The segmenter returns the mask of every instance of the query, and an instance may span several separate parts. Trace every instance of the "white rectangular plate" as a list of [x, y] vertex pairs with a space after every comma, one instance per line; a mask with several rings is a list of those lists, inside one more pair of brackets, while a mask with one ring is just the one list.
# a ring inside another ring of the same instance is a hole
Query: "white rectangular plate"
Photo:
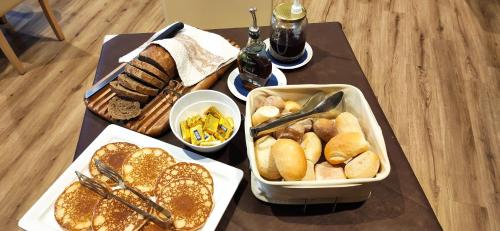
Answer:
[[214, 160], [191, 152], [167, 143], [115, 125], [109, 125], [84, 151], [65, 171], [49, 188], [27, 212], [20, 220], [18, 226], [25, 230], [62, 230], [54, 218], [54, 204], [57, 198], [69, 184], [78, 180], [74, 172], [79, 171], [90, 177], [88, 168], [90, 160], [94, 153], [103, 145], [113, 142], [128, 142], [143, 147], [156, 147], [161, 148], [167, 151], [175, 158], [177, 162], [194, 162], [202, 165], [210, 171], [214, 181], [214, 207], [209, 217], [202, 230], [214, 230], [224, 213], [242, 178], [243, 174], [241, 170]]

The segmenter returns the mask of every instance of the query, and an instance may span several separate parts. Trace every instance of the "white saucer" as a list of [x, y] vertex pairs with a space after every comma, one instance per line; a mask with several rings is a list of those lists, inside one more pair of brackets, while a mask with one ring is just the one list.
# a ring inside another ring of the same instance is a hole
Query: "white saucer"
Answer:
[[269, 38], [264, 41], [266, 45], [266, 49], [267, 53], [270, 58], [272, 63], [277, 67], [280, 69], [288, 70], [295, 69], [299, 68], [305, 65], [312, 59], [313, 53], [312, 47], [306, 42], [305, 46], [305, 50], [304, 53], [301, 58], [300, 58], [296, 61], [289, 63], [287, 63], [281, 62], [275, 59], [270, 55], [269, 50], [270, 47]]
[[[227, 84], [230, 91], [234, 96], [241, 100], [246, 101], [249, 91], [243, 87], [241, 79], [239, 77], [239, 72], [238, 68], [235, 68], [229, 75], [228, 77]], [[266, 86], [282, 86], [287, 85], [287, 80], [283, 72], [277, 68], [276, 68], [274, 64], [272, 66], [272, 75], [271, 77], [266, 84]]]

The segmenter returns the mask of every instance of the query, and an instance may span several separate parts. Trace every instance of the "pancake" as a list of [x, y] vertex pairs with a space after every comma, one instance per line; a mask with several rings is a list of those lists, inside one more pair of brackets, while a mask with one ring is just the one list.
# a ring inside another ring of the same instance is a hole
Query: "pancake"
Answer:
[[213, 204], [212, 199], [212, 194], [205, 185], [205, 184], [193, 179], [177, 179], [168, 183], [168, 187], [163, 188], [157, 198], [157, 203], [170, 211], [172, 215], [172, 221], [176, 230], [195, 230], [201, 228], [206, 221], [212, 209]]
[[77, 231], [90, 230], [93, 212], [94, 208], [102, 198], [100, 195], [88, 188], [82, 185], [77, 181], [68, 186], [58, 198], [55, 203], [54, 210], [55, 219], [64, 230]]
[[[99, 201], [99, 202], [95, 208], [92, 221], [92, 228], [96, 231], [121, 231], [125, 230], [130, 231], [139, 230], [147, 221], [144, 217], [120, 202], [112, 198], [106, 199], [106, 198]], [[128, 202], [149, 213], [151, 209], [148, 204], [130, 191], [123, 189], [113, 190], [113, 194], [118, 196], [124, 199]]]
[[208, 170], [201, 165], [193, 163], [184, 162], [180, 162], [171, 166], [164, 171], [158, 179], [155, 190], [155, 195], [158, 195], [162, 189], [166, 187], [170, 181], [177, 179], [191, 179], [196, 180], [203, 183], [209, 190], [213, 195], [213, 189], [214, 189], [212, 176]]
[[140, 229], [140, 231], [173, 231], [176, 229], [172, 227], [168, 228], [165, 228], [165, 229], [155, 224], [154, 222], [150, 221]]
[[110, 185], [116, 185], [116, 183], [112, 182], [109, 178], [101, 174], [97, 169], [94, 162], [95, 159], [99, 159], [105, 164], [109, 166], [118, 173], [122, 173], [122, 167], [123, 163], [128, 157], [130, 155], [140, 148], [136, 145], [124, 142], [117, 142], [115, 143], [110, 143], [101, 147], [100, 149], [95, 152], [89, 164], [89, 170], [92, 177], [102, 182], [104, 182]]
[[126, 183], [130, 186], [132, 186], [147, 195], [152, 197], [158, 177], [169, 167], [175, 164], [175, 160], [169, 153], [162, 149], [158, 148], [143, 148], [130, 155], [124, 162], [122, 170], [122, 175]]

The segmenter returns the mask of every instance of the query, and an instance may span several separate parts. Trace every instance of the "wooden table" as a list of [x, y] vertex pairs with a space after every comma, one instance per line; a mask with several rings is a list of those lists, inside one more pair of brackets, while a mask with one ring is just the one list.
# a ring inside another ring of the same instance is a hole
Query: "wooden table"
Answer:
[[[371, 107], [383, 132], [392, 169], [389, 177], [374, 187], [371, 198], [363, 203], [333, 204], [300, 206], [267, 204], [256, 199], [251, 192], [249, 167], [244, 140], [244, 132], [241, 128], [232, 142], [220, 152], [205, 155], [211, 158], [244, 170], [244, 178], [219, 224], [218, 229], [237, 230], [331, 230], [339, 229], [360, 230], [440, 230], [441, 227], [436, 218], [378, 102], [351, 49], [339, 23], [324, 23], [320, 24], [310, 24], [308, 28], [308, 40], [314, 51], [314, 55], [310, 63], [303, 68], [285, 72], [289, 84], [315, 83], [320, 84], [350, 84], [360, 88]], [[146, 40], [151, 34], [128, 34], [117, 36], [103, 45], [101, 56], [96, 72], [95, 82], [115, 68], [119, 57], [136, 47]], [[88, 111], [86, 111], [76, 151], [75, 159], [109, 123]], [[242, 45], [246, 43], [247, 35], [245, 27], [236, 29], [222, 29], [213, 31]], [[226, 82], [227, 74], [212, 88], [230, 95]], [[178, 146], [184, 146], [169, 132], [159, 139]], [[243, 113], [245, 103], [233, 97]], [[262, 34], [264, 38], [268, 33], [268, 28], [264, 28]]]

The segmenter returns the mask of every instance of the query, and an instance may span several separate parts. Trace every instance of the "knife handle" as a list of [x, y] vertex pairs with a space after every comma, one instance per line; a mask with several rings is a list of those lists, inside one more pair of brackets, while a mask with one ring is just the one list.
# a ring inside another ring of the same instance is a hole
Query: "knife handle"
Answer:
[[169, 38], [170, 38], [174, 37], [178, 31], [184, 28], [184, 24], [181, 22], [176, 22], [155, 38], [152, 40], [154, 41]]

